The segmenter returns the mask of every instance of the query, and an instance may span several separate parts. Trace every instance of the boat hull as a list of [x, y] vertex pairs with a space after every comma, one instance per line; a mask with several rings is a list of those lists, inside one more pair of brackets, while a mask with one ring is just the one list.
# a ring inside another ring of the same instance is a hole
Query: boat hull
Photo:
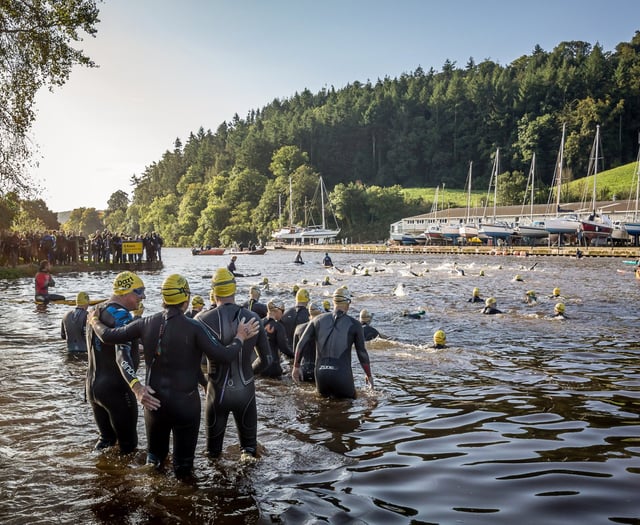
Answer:
[[225, 248], [210, 248], [212, 249], [198, 250], [196, 249], [192, 250], [192, 255], [210, 255], [217, 256], [224, 255], [225, 253]]

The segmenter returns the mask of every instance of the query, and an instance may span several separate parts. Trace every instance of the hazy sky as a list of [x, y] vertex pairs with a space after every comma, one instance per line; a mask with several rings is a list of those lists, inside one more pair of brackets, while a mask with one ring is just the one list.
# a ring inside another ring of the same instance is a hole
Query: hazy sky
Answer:
[[120, 189], [132, 196], [131, 175], [140, 175], [180, 138], [183, 142], [201, 127], [215, 131], [222, 122], [230, 121], [235, 113], [244, 118], [251, 109], [260, 109], [276, 98], [285, 99], [306, 88], [314, 92], [333, 86], [338, 89], [354, 81], [366, 82], [413, 72], [417, 67], [439, 71], [447, 58], [463, 68], [471, 56], [477, 63], [487, 58], [506, 66], [521, 55], [529, 55], [537, 44], [549, 52], [561, 41], [577, 40], [601, 44], [605, 51], [613, 51], [618, 42], [629, 41], [640, 28], [640, 0], [613, 0], [607, 3], [590, 0], [540, 0], [533, 2], [514, 0], [327, 0], [106, 0], [100, 7], [97, 38], [86, 38], [81, 47], [99, 65], [99, 69], [75, 68], [68, 83], [52, 92], [42, 91], [36, 100], [38, 115], [32, 136], [40, 151], [40, 164], [32, 175], [44, 188], [42, 196], [50, 209], [57, 212], [82, 207], [104, 209], [111, 194]]

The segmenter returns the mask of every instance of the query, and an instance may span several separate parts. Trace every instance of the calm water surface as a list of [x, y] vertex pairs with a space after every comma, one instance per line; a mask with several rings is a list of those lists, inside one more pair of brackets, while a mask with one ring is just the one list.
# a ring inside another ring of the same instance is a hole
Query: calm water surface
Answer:
[[[0, 524], [69, 523], [170, 523], [567, 524], [640, 523], [640, 348], [637, 325], [640, 284], [620, 259], [525, 258], [478, 256], [367, 256], [333, 253], [333, 260], [345, 273], [329, 272], [320, 266], [322, 254], [304, 253], [305, 266], [293, 265], [294, 252], [277, 250], [262, 256], [239, 256], [238, 271], [263, 275], [239, 280], [238, 300], [245, 298], [249, 286], [268, 276], [272, 288], [262, 299], [279, 296], [292, 306], [291, 287], [306, 280], [314, 301], [320, 301], [336, 287], [319, 286], [328, 273], [334, 285], [347, 284], [353, 293], [352, 314], [365, 307], [375, 314], [373, 324], [390, 339], [368, 343], [376, 390], [366, 391], [360, 367], [354, 361], [359, 398], [354, 401], [323, 400], [308, 386], [296, 386], [289, 380], [257, 380], [261, 460], [253, 466], [240, 465], [235, 429], [231, 418], [222, 459], [211, 463], [203, 454], [204, 432], [201, 427], [194, 484], [179, 483], [171, 475], [146, 472], [143, 451], [125, 459], [91, 450], [98, 436], [83, 392], [86, 358], [69, 356], [60, 337], [60, 320], [69, 307], [56, 305], [35, 311], [32, 279], [0, 281], [5, 303], [0, 322]], [[164, 271], [140, 274], [148, 287], [147, 313], [160, 310], [159, 285], [167, 274], [181, 272], [189, 278], [193, 292], [208, 297], [210, 274], [229, 257], [193, 257], [187, 249], [164, 249]], [[84, 289], [94, 297], [107, 297], [115, 273], [58, 275], [56, 292], [71, 296]], [[466, 300], [477, 285], [484, 297], [495, 296], [504, 315], [484, 316]], [[549, 320], [555, 301], [548, 297], [555, 286], [560, 286], [570, 320]], [[446, 330], [449, 348], [437, 351], [427, 348], [437, 327]], [[530, 288], [538, 293], [538, 305], [526, 306], [521, 299]], [[403, 309], [427, 311], [420, 321], [400, 316]], [[139, 418], [140, 447], [145, 447], [143, 416]], [[350, 273], [355, 266], [369, 269], [371, 276]], [[393, 294], [397, 284], [404, 283], [405, 295]], [[465, 275], [453, 270], [455, 262]]]

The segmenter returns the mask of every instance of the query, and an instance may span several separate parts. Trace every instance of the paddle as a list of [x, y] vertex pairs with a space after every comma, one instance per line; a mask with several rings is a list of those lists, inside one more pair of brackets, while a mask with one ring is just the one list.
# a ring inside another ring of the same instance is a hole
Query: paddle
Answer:
[[[237, 277], [253, 277], [260, 276], [261, 274], [261, 272], [256, 272], [258, 273], [249, 274], [245, 274], [235, 273], [234, 276]], [[212, 277], [212, 275], [203, 275], [202, 278], [205, 279], [211, 279]]]

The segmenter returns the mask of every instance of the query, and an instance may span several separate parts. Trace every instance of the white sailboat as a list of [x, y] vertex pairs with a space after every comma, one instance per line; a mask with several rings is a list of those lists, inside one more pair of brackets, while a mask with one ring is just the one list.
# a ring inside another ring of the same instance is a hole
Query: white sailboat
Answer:
[[598, 165], [601, 158], [599, 154], [600, 150], [600, 126], [596, 126], [596, 134], [592, 148], [589, 164], [588, 175], [593, 174], [593, 184], [591, 210], [580, 222], [580, 228], [582, 235], [590, 244], [596, 242], [604, 240], [611, 236], [613, 229], [613, 224], [610, 218], [600, 210], [596, 210], [597, 184]]
[[514, 232], [514, 228], [504, 221], [500, 221], [496, 220], [497, 197], [497, 192], [499, 168], [499, 148], [497, 148], [494, 160], [485, 207], [485, 215], [492, 187], [492, 184], [494, 189], [493, 204], [493, 217], [488, 221], [483, 220], [478, 229], [479, 233], [491, 238], [500, 239], [507, 239], [512, 236]]
[[534, 220], [533, 208], [535, 189], [535, 166], [536, 156], [534, 152], [533, 154], [527, 182], [527, 188], [525, 192], [521, 214], [524, 218], [524, 211], [526, 203], [528, 191], [530, 191], [530, 212], [528, 218], [521, 219], [516, 228], [516, 232], [523, 238], [535, 239], [547, 237], [549, 234], [545, 227], [544, 221], [538, 220]]
[[433, 213], [433, 222], [428, 225], [424, 233], [426, 241], [426, 243], [432, 244], [440, 242], [443, 238], [443, 234], [440, 225], [437, 221], [438, 204], [439, 192], [439, 186], [437, 186], [435, 192], [431, 213]]
[[551, 234], [560, 235], [559, 244], [561, 244], [561, 236], [565, 234], [576, 235], [581, 223], [576, 212], [561, 212], [561, 196], [562, 178], [564, 159], [564, 148], [566, 129], [566, 124], [563, 124], [560, 148], [558, 154], [552, 187], [555, 186], [556, 198], [556, 216], [545, 219], [545, 229]]
[[[272, 237], [279, 242], [295, 243], [301, 240], [302, 227], [294, 224], [293, 219], [293, 210], [292, 187], [292, 179], [289, 175], [289, 225], [281, 228], [278, 230], [272, 233]], [[281, 212], [279, 209], [281, 217]]]
[[471, 203], [471, 189], [472, 181], [473, 161], [470, 161], [467, 179], [467, 201], [466, 214], [464, 223], [459, 226], [459, 235], [467, 240], [479, 236], [478, 225], [470, 215]]
[[325, 213], [325, 199], [326, 189], [322, 177], [320, 177], [318, 190], [321, 206], [320, 210], [321, 216], [321, 224], [314, 224], [304, 227], [300, 233], [300, 237], [303, 242], [307, 241], [310, 243], [319, 244], [323, 244], [333, 239], [341, 232], [335, 220], [335, 215], [332, 215], [337, 228], [331, 228], [327, 227]]

